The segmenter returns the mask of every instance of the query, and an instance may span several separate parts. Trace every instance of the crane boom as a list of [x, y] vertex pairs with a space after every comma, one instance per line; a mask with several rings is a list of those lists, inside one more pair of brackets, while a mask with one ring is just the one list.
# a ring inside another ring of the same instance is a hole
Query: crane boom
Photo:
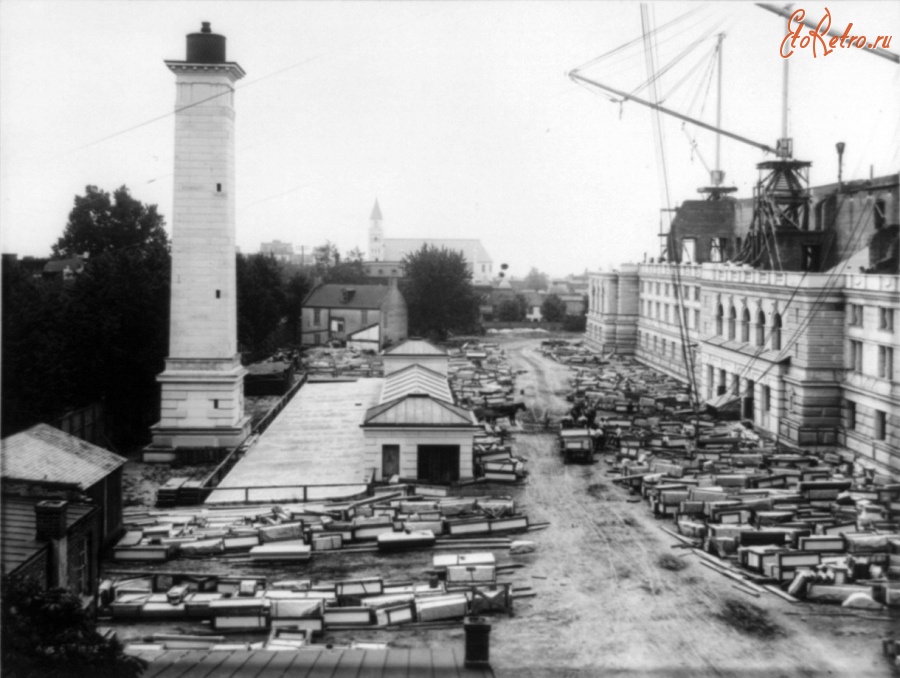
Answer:
[[628, 100], [638, 103], [698, 126], [760, 149], [768, 153], [776, 153], [775, 149], [765, 144], [758, 142], [709, 124], [660, 105], [621, 91], [580, 75], [577, 71], [572, 71], [568, 74], [571, 80], [580, 81], [607, 91]]

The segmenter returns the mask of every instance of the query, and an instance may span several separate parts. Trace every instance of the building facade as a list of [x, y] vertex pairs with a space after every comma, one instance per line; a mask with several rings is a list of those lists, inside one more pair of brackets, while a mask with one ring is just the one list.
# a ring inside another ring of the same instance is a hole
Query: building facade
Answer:
[[405, 300], [397, 285], [393, 283], [389, 285], [346, 285], [328, 284], [320, 285], [312, 290], [303, 302], [301, 314], [301, 336], [303, 346], [325, 345], [332, 341], [347, 342], [365, 342], [375, 350], [396, 344], [408, 337], [408, 314]]
[[[677, 246], [683, 255], [686, 239], [695, 263], [644, 263], [590, 275], [586, 342], [601, 351], [635, 355], [642, 362], [689, 383], [699, 403], [717, 407], [729, 399], [738, 401], [741, 417], [775, 439], [802, 448], [832, 451], [881, 473], [900, 475], [900, 379], [894, 355], [900, 342], [897, 325], [900, 314], [900, 277], [897, 266], [898, 181], [896, 176], [812, 190], [812, 226], [823, 229], [824, 238], [842, 258], [834, 266], [832, 249], [821, 251], [819, 271], [804, 270], [802, 256], [795, 270], [770, 270], [724, 261], [739, 248], [737, 233], [701, 219], [699, 230], [683, 219]], [[711, 212], [724, 214], [729, 225], [746, 222], [740, 202], [729, 208], [716, 204]]]
[[415, 252], [426, 246], [463, 253], [474, 283], [490, 283], [493, 277], [493, 261], [479, 239], [441, 238], [385, 238], [382, 212], [376, 199], [370, 219], [368, 234], [368, 249], [366, 267], [370, 277], [397, 277], [398, 273], [402, 275], [401, 263], [406, 256]]

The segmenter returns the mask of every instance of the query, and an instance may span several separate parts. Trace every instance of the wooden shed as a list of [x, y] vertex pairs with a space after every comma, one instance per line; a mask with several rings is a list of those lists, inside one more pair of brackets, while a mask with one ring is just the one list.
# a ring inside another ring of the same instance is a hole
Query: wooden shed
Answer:
[[126, 459], [114, 453], [85, 441], [46, 424], [40, 424], [0, 441], [2, 456], [0, 471], [4, 495], [50, 498], [60, 498], [75, 502], [89, 501], [100, 509], [101, 530], [103, 542], [108, 543], [118, 536], [123, 529], [122, 506], [122, 472]]
[[473, 441], [475, 432], [479, 430], [472, 411], [455, 404], [446, 376], [420, 365], [412, 364], [385, 377], [378, 405], [368, 409], [362, 425], [365, 438], [365, 465], [367, 469], [375, 469], [375, 479], [387, 479], [395, 475], [433, 483], [448, 483], [473, 477]]

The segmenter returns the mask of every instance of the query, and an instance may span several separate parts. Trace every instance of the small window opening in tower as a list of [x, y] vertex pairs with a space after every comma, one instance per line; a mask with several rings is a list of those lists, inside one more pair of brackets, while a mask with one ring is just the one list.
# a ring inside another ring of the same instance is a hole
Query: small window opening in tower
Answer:
[[216, 297], [217, 299], [221, 298], [221, 290], [216, 290]]
[[221, 192], [222, 190], [222, 186], [221, 182], [216, 184], [217, 192]]
[[218, 409], [219, 407], [219, 400], [217, 399], [213, 399], [213, 405], [214, 409]]

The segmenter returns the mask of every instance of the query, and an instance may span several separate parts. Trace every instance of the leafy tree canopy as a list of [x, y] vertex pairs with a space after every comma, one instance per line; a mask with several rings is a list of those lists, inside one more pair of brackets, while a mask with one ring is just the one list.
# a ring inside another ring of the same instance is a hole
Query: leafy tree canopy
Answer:
[[145, 660], [124, 654], [120, 641], [102, 638], [82, 606], [80, 599], [65, 589], [59, 588], [43, 591], [34, 580], [5, 576], [2, 579], [2, 623], [0, 629], [2, 636], [2, 662], [4, 675], [21, 678], [138, 678], [148, 664]]
[[451, 333], [465, 333], [477, 331], [479, 316], [479, 305], [478, 296], [471, 284], [472, 277], [462, 253], [423, 244], [422, 248], [406, 256], [403, 261], [406, 273], [401, 289], [407, 302], [410, 334], [424, 336], [436, 339], [444, 339]]
[[526, 289], [535, 290], [546, 290], [549, 286], [549, 276], [543, 272], [539, 271], [536, 267], [532, 267], [526, 277], [525, 276]]
[[511, 299], [507, 299], [502, 302], [499, 307], [497, 313], [499, 320], [516, 322], [523, 321], [527, 314], [528, 309], [527, 298], [521, 294], [517, 294], [515, 298]]
[[262, 351], [264, 342], [278, 327], [286, 312], [286, 296], [282, 281], [280, 264], [273, 256], [264, 254], [237, 255], [237, 293], [238, 339], [242, 349], [255, 353]]
[[55, 258], [63, 258], [86, 254], [93, 256], [130, 247], [168, 248], [168, 237], [163, 227], [164, 222], [155, 205], [146, 206], [131, 196], [127, 187], [123, 185], [113, 193], [112, 200], [109, 193], [89, 184], [84, 196], [76, 196], [64, 232], [52, 249]]
[[566, 304], [557, 294], [550, 294], [544, 300], [541, 306], [541, 313], [545, 321], [550, 322], [562, 322], [566, 315]]
[[363, 256], [361, 251], [357, 248], [348, 252], [346, 257], [342, 258], [337, 246], [328, 240], [324, 245], [314, 248], [314, 255], [316, 275], [326, 284], [362, 284], [366, 282], [367, 274], [362, 262]]
[[[66, 410], [99, 401], [106, 401], [110, 436], [116, 444], [127, 445], [143, 442], [158, 405], [158, 388], [154, 377], [163, 370], [168, 344], [170, 261], [167, 238], [154, 207], [146, 208], [130, 197], [124, 187], [116, 192], [117, 207], [108, 204], [109, 196], [88, 186], [88, 195], [78, 198], [69, 225], [54, 249], [60, 255], [88, 252], [92, 254], [82, 274], [65, 284], [33, 278], [26, 266], [4, 266], [2, 321], [3, 325], [3, 435], [12, 433], [41, 421], [52, 421]], [[139, 233], [150, 222], [148, 238], [126, 240], [118, 236]], [[113, 212], [117, 226], [110, 226]], [[106, 200], [108, 209], [99, 204]]]

